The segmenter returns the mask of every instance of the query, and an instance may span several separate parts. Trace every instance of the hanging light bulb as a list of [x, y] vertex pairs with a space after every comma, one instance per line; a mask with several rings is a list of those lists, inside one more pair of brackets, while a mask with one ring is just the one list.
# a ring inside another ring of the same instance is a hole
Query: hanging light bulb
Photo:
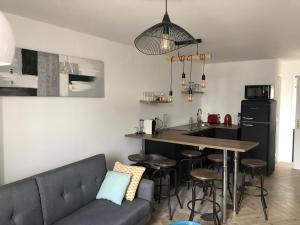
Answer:
[[174, 56], [172, 56], [171, 59], [171, 71], [170, 76], [171, 74], [170, 79], [170, 88], [168, 100], [169, 102], [173, 102], [173, 98], [172, 83], [172, 72], [173, 74], [172, 68]]
[[191, 102], [192, 102], [193, 97], [193, 93], [192, 84], [193, 86], [192, 77], [192, 55], [188, 56], [190, 57], [190, 62], [191, 60], [190, 67], [190, 79], [189, 83], [188, 96], [188, 101]]
[[192, 102], [193, 98], [193, 93], [191, 88], [189, 88], [188, 97], [188, 101], [191, 102]]
[[173, 93], [171, 89], [169, 92], [168, 100], [169, 102], [173, 102]]
[[[184, 86], [185, 86], [187, 82], [186, 79], [186, 75], [184, 71], [185, 69], [185, 56], [183, 55], [184, 56], [179, 56], [179, 59], [182, 63], [183, 67], [182, 78], [181, 85]], [[179, 54], [179, 48], [178, 50], [178, 56]]]
[[182, 86], [185, 86], [186, 84], [185, 73], [183, 71], [182, 76], [182, 81], [181, 82]]
[[167, 32], [163, 34], [161, 40], [161, 50], [165, 51], [169, 51], [171, 47], [169, 37], [169, 33]]
[[202, 88], [206, 88], [206, 78], [204, 73], [202, 76], [201, 84], [200, 82], [201, 89]]
[[203, 72], [201, 82], [200, 84], [201, 88], [206, 88], [206, 77], [204, 72], [205, 64], [205, 56], [204, 54], [203, 67]]

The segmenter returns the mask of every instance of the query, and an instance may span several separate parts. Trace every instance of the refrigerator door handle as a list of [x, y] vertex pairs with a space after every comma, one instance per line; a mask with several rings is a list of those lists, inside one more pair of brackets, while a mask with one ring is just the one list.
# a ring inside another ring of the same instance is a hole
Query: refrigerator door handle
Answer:
[[249, 124], [243, 123], [243, 126], [253, 127], [254, 125], [253, 124]]
[[243, 119], [248, 120], [253, 120], [255, 118], [247, 117], [243, 117]]

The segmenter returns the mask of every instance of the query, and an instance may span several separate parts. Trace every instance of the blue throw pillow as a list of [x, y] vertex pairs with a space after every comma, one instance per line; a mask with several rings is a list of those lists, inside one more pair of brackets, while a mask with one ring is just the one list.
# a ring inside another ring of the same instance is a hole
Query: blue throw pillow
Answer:
[[96, 199], [105, 199], [111, 201], [116, 204], [121, 205], [123, 199], [128, 187], [132, 175], [130, 174], [123, 173], [112, 171], [108, 171], [96, 197]]

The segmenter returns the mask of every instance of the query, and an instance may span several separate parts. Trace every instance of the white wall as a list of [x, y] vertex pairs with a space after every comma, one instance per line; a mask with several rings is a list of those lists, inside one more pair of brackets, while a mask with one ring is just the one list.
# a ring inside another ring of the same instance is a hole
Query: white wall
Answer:
[[2, 113], [2, 99], [0, 99], [0, 184], [1, 186], [4, 182], [4, 157], [3, 140], [3, 130]]
[[278, 65], [277, 60], [261, 60], [257, 61], [245, 61], [208, 64], [206, 67], [207, 91], [202, 98], [201, 105], [204, 112], [204, 118], [207, 119], [207, 113], [220, 113], [223, 121], [224, 115], [228, 113], [235, 117], [241, 110], [241, 102], [244, 98], [244, 86], [252, 84], [268, 84], [275, 85], [275, 77], [278, 73]]
[[117, 159], [126, 161], [128, 155], [139, 151], [141, 141], [125, 138], [124, 134], [132, 132], [137, 125], [139, 118], [152, 118], [157, 115], [161, 117], [165, 113], [170, 114], [170, 124], [178, 124], [187, 123], [189, 116], [194, 115], [200, 102], [200, 96], [196, 97], [193, 103], [188, 103], [185, 96], [179, 93], [181, 66], [177, 64], [174, 69], [174, 104], [151, 106], [138, 103], [143, 91], [158, 91], [162, 90], [168, 93], [169, 83], [169, 65], [160, 57], [143, 56], [133, 47], [117, 43], [43, 23], [12, 15], [6, 14], [14, 32], [17, 46], [37, 50], [74, 56], [103, 60], [105, 64], [105, 98], [50, 98], [28, 97], [2, 97], [2, 104], [4, 171], [4, 179], [5, 183], [13, 181], [81, 159], [99, 153], [105, 153], [110, 163]]
[[[281, 78], [281, 87], [280, 110], [279, 143], [278, 143], [280, 151], [279, 154], [279, 158], [283, 161], [287, 162], [291, 162], [292, 156], [293, 132], [295, 122], [295, 118], [293, 113], [294, 77], [300, 74], [300, 60], [279, 60], [279, 75]], [[299, 162], [296, 168], [300, 169], [300, 150], [295, 147], [295, 161]]]

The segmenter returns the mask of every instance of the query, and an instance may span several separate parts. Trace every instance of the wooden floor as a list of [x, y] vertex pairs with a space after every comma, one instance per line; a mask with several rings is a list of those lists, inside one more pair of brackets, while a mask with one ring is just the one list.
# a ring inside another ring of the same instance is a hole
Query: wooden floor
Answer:
[[[233, 225], [261, 225], [265, 224], [272, 225], [300, 225], [300, 171], [293, 170], [289, 164], [280, 163], [276, 167], [276, 169], [272, 176], [266, 178], [265, 185], [268, 190], [269, 194], [266, 198], [268, 206], [268, 211], [269, 220], [265, 222], [260, 199], [250, 196], [246, 196], [243, 202], [240, 213], [235, 216], [231, 210], [227, 213], [229, 217], [228, 224]], [[188, 220], [189, 214], [190, 212], [185, 204], [191, 199], [191, 190], [187, 191], [187, 187], [184, 186], [180, 188], [180, 196], [185, 205], [181, 210], [174, 196], [172, 199], [172, 206], [174, 210], [174, 221], [179, 220]], [[148, 225], [169, 225], [167, 201], [163, 200], [160, 204], [156, 204], [154, 213], [151, 221]], [[212, 222], [207, 222], [202, 220], [199, 215], [193, 220], [201, 223], [203, 225], [209, 225], [214, 223]], [[211, 209], [211, 205], [207, 204], [202, 209], [203, 211]], [[218, 190], [218, 202], [221, 202], [220, 190]], [[199, 193], [201, 196], [201, 189]]]

